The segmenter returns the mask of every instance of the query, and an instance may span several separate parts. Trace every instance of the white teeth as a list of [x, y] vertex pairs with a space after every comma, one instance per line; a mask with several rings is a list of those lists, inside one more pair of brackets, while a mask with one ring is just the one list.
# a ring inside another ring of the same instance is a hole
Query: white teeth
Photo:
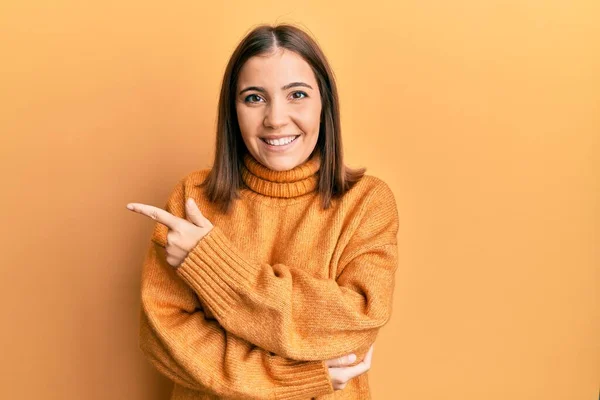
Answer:
[[291, 137], [276, 139], [277, 140], [262, 139], [266, 142], [271, 145], [278, 146], [285, 145], [291, 142], [296, 138], [295, 136], [291, 136]]

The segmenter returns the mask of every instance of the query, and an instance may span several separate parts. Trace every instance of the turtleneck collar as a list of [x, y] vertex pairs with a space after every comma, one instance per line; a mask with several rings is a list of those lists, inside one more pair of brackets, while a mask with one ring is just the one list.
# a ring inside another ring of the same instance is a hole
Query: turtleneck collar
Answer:
[[248, 152], [244, 155], [241, 171], [243, 181], [249, 189], [255, 192], [269, 197], [288, 198], [300, 196], [316, 190], [318, 183], [318, 172], [320, 168], [320, 155], [319, 151], [315, 151], [311, 157], [306, 161], [290, 170], [284, 171], [277, 171], [269, 169], [260, 163]]

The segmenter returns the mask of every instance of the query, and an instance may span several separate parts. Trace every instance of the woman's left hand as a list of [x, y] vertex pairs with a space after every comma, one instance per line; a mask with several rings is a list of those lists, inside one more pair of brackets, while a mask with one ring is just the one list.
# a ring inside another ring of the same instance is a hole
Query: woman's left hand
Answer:
[[167, 253], [166, 260], [168, 264], [176, 268], [180, 265], [190, 252], [206, 234], [211, 231], [214, 226], [201, 212], [193, 199], [189, 198], [186, 202], [186, 215], [188, 220], [180, 218], [160, 208], [154, 206], [138, 203], [128, 203], [127, 208], [131, 210], [147, 216], [163, 224], [169, 228], [167, 235], [165, 248]]

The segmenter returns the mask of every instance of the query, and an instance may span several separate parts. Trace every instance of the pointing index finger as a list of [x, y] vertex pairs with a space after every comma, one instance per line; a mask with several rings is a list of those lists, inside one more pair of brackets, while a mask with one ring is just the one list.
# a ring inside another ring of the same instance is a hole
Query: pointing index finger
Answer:
[[128, 203], [128, 208], [133, 211], [147, 216], [165, 225], [171, 229], [176, 229], [177, 226], [182, 219], [173, 215], [166, 211], [158, 207], [153, 206], [139, 203]]

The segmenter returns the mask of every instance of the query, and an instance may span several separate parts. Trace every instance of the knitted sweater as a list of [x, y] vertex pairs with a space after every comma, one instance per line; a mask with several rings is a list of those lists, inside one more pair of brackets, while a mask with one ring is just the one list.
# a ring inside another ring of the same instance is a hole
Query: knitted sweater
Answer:
[[352, 379], [343, 390], [333, 390], [325, 361], [355, 352], [358, 364], [376, 338], [378, 331], [390, 319], [397, 261], [398, 214], [393, 193], [382, 180], [367, 174], [340, 199], [334, 199], [330, 208], [323, 211], [317, 188], [320, 161], [318, 152], [305, 163], [287, 171], [273, 171], [260, 164], [249, 154], [245, 155], [242, 168], [243, 188], [229, 213], [223, 213], [205, 197], [199, 185], [209, 173], [208, 169], [193, 171], [177, 183], [164, 208], [175, 215], [185, 219], [185, 200], [191, 196], [215, 227], [200, 240], [177, 269], [165, 261], [166, 226], [156, 223], [142, 269], [141, 292], [140, 348], [156, 368], [175, 383], [170, 400], [230, 399], [370, 399], [368, 372]]

